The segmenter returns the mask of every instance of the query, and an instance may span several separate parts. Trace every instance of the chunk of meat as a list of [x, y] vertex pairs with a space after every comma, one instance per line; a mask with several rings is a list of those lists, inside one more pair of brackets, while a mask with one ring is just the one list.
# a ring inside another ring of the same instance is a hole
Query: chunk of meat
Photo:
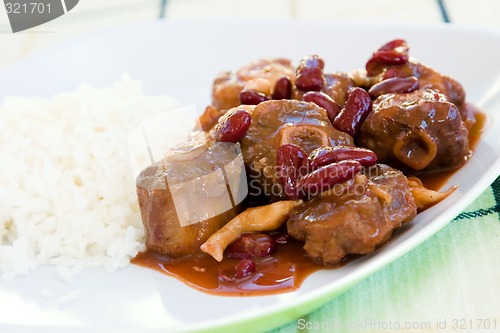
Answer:
[[455, 105], [447, 100], [446, 96], [430, 89], [424, 89], [405, 94], [385, 94], [376, 99], [373, 103], [373, 110], [362, 126], [358, 140], [359, 144], [374, 151], [380, 160], [388, 162], [399, 161], [414, 171], [427, 172], [458, 168], [465, 162], [469, 153], [468, 132]]
[[223, 114], [222, 112], [221, 112], [211, 105], [210, 105], [205, 108], [205, 109], [203, 113], [199, 118], [199, 126], [202, 128], [195, 128], [195, 130], [201, 130], [207, 132], [213, 128], [217, 123], [219, 119]]
[[257, 191], [264, 194], [274, 200], [286, 198], [277, 176], [276, 161], [278, 148], [285, 144], [295, 144], [304, 150], [307, 155], [318, 147], [343, 145], [352, 146], [354, 141], [349, 134], [336, 130], [329, 121], [326, 111], [313, 103], [291, 100], [274, 100], [261, 103], [256, 106], [252, 113], [252, 122], [245, 137], [241, 141], [241, 147], [244, 161], [250, 178], [249, 185], [250, 192]]
[[353, 87], [353, 83], [351, 79], [347, 73], [335, 72], [336, 73], [325, 74], [325, 80], [326, 84], [323, 90], [328, 95], [341, 107], [345, 104], [348, 90]]
[[[232, 207], [228, 194], [225, 179], [221, 172], [218, 165], [227, 166], [235, 157], [226, 149], [215, 146], [208, 150], [207, 145], [190, 143], [184, 151], [169, 156], [164, 159], [153, 164], [142, 171], [137, 178], [136, 185], [137, 194], [146, 236], [146, 246], [153, 251], [173, 257], [180, 257], [200, 252], [200, 247], [208, 238], [236, 215], [238, 207]], [[228, 170], [234, 172], [238, 173], [238, 170]]]
[[265, 58], [259, 60], [239, 69], [235, 72], [227, 71], [218, 75], [214, 81], [212, 91], [212, 104], [218, 110], [226, 110], [240, 105], [239, 94], [245, 88], [260, 91], [267, 95], [271, 95], [276, 81], [285, 76], [291, 80], [294, 80], [294, 69], [289, 59], [273, 59]]
[[461, 84], [450, 76], [443, 74], [413, 58], [409, 57], [409, 47], [405, 40], [397, 39], [383, 45], [377, 50], [373, 54], [366, 64], [366, 72], [356, 71], [350, 74], [356, 85], [364, 87], [368, 89], [372, 86], [386, 79], [396, 77], [400, 78], [415, 77], [418, 79], [418, 86], [423, 89], [428, 88], [438, 91], [446, 96], [450, 102], [456, 105], [467, 129], [470, 130], [475, 123], [475, 119], [474, 115], [467, 106], [465, 99], [465, 92]]
[[[341, 107], [345, 104], [348, 90], [353, 87], [353, 82], [348, 73], [335, 72], [333, 73], [328, 73], [324, 74], [325, 80], [325, 84], [321, 91], [331, 97], [333, 101]], [[294, 91], [293, 98], [295, 99], [302, 100], [302, 96], [306, 93], [297, 89]]]
[[407, 178], [399, 171], [380, 164], [365, 170], [365, 173], [357, 175], [355, 179], [344, 183], [337, 188], [329, 191], [296, 208], [287, 222], [288, 233], [293, 237], [305, 242], [304, 248], [308, 256], [319, 263], [328, 264], [335, 264], [341, 262], [348, 254], [367, 254], [373, 252], [375, 248], [388, 240], [394, 230], [403, 224], [412, 221], [416, 215], [417, 210], [409, 187]]
[[[214, 81], [212, 91], [212, 107], [219, 111], [219, 117], [226, 110], [243, 104], [240, 100], [239, 95], [242, 90], [254, 90], [262, 93], [269, 98], [273, 96], [275, 84], [279, 79], [284, 77], [289, 79], [293, 87], [295, 87], [295, 70], [289, 59], [273, 59], [265, 58], [254, 62], [241, 68], [235, 72], [229, 71], [223, 72], [218, 75]], [[336, 72], [323, 74], [325, 85], [320, 90], [328, 95], [341, 107], [344, 105], [346, 99], [347, 91], [353, 86], [353, 82], [348, 73]], [[302, 95], [306, 92], [293, 88], [291, 99], [302, 100]]]
[[394, 77], [408, 77], [413, 76], [418, 78], [420, 89], [430, 88], [437, 91], [445, 95], [450, 102], [455, 104], [459, 111], [462, 119], [467, 129], [471, 128], [475, 122], [474, 115], [468, 111], [466, 103], [466, 95], [462, 85], [450, 76], [440, 73], [433, 68], [420, 62], [416, 59], [410, 58], [407, 64], [399, 65], [380, 66], [376, 71], [377, 77], [370, 81], [373, 85], [387, 78]]
[[439, 91], [447, 97], [449, 101], [459, 106], [465, 103], [465, 92], [461, 84], [449, 76], [440, 73], [433, 68], [420, 62], [415, 59], [411, 59], [406, 65], [397, 66], [387, 69], [392, 72], [391, 76], [402, 77], [414, 76], [418, 78], [421, 88], [430, 88]]

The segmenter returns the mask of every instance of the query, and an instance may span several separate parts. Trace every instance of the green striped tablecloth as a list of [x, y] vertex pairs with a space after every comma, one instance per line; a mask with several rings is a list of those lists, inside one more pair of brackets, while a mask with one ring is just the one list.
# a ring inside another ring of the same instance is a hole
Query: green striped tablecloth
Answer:
[[273, 333], [298, 332], [500, 332], [500, 177], [471, 205], [438, 233], [413, 250], [310, 314], [273, 331]]

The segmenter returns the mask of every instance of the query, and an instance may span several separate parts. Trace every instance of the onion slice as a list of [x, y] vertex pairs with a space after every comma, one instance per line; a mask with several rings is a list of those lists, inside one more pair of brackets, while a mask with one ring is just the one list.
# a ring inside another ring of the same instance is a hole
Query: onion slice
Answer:
[[443, 192], [439, 192], [428, 189], [423, 186], [422, 182], [419, 178], [415, 177], [408, 177], [408, 183], [410, 187], [412, 194], [418, 209], [418, 211], [422, 211], [440, 202], [452, 194], [459, 186], [452, 186], [447, 190]]
[[249, 208], [235, 217], [219, 230], [215, 233], [200, 247], [202, 251], [210, 255], [220, 262], [223, 258], [223, 253], [227, 246], [240, 237], [243, 233], [274, 230], [280, 227], [288, 218], [292, 210], [304, 202], [301, 200], [292, 200], [288, 201], [280, 201], [264, 206]]

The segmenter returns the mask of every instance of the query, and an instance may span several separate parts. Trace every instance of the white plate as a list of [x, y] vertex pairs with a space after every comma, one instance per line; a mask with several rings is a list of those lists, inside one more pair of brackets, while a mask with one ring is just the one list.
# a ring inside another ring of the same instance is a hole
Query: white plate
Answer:
[[[449, 184], [460, 184], [460, 189], [446, 201], [422, 213], [387, 245], [373, 254], [354, 261], [339, 269], [318, 272], [309, 277], [298, 291], [281, 295], [239, 298], [210, 296], [190, 288], [178, 281], [148, 269], [132, 266], [113, 274], [98, 270], [89, 270], [77, 277], [74, 285], [63, 284], [56, 278], [53, 268], [44, 268], [10, 283], [0, 282], [0, 331], [30, 332], [103, 331], [129, 331], [152, 332], [236, 329], [256, 331], [276, 327], [311, 311], [415, 247], [440, 229], [484, 191], [500, 172], [500, 144], [498, 139], [500, 111], [500, 35], [490, 32], [447, 26], [416, 26], [357, 24], [336, 24], [290, 21], [271, 22], [153, 23], [122, 27], [80, 38], [25, 60], [0, 73], [0, 96], [19, 94], [27, 96], [49, 96], [58, 92], [75, 90], [81, 82], [102, 86], [109, 85], [124, 72], [143, 81], [146, 94], [169, 94], [188, 104], [196, 103], [200, 108], [209, 102], [211, 80], [221, 69], [233, 69], [261, 56], [285, 56], [297, 61], [306, 53], [317, 53], [325, 57], [328, 70], [347, 70], [362, 67], [374, 48], [388, 40], [400, 37], [408, 40], [413, 56], [454, 77], [464, 84], [469, 99], [489, 115], [485, 132], [473, 158], [449, 180]], [[74, 302], [58, 305], [53, 299], [78, 289], [82, 293]], [[55, 295], [52, 299], [39, 296], [42, 288], [49, 288]]]

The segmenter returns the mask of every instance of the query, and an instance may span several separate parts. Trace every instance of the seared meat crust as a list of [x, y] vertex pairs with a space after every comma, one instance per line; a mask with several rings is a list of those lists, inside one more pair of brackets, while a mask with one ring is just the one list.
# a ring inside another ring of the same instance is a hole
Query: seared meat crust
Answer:
[[373, 150], [381, 161], [398, 161], [416, 171], [429, 172], [458, 168], [464, 163], [469, 152], [468, 132], [455, 105], [449, 102], [444, 95], [430, 89], [422, 89], [406, 94], [387, 94], [381, 96], [373, 102], [373, 110], [362, 125], [358, 141], [359, 145]]
[[407, 178], [399, 171], [388, 166], [380, 164], [367, 170], [354, 179], [316, 197], [296, 209], [287, 222], [288, 233], [293, 237], [305, 242], [304, 248], [308, 256], [317, 262], [325, 264], [331, 264], [340, 263], [348, 254], [367, 254], [373, 252], [375, 248], [388, 240], [396, 228], [414, 219], [417, 209], [410, 191]]
[[276, 81], [282, 77], [286, 77], [293, 81], [295, 68], [294, 70], [290, 60], [286, 59], [275, 59], [263, 58], [239, 69], [236, 72], [228, 71], [220, 73], [214, 80], [212, 91], [212, 105], [218, 110], [226, 110], [240, 105], [239, 97], [239, 93], [244, 89], [246, 84], [251, 84], [251, 81], [258, 79], [262, 81], [267, 81], [267, 85], [268, 89], [273, 89]]

